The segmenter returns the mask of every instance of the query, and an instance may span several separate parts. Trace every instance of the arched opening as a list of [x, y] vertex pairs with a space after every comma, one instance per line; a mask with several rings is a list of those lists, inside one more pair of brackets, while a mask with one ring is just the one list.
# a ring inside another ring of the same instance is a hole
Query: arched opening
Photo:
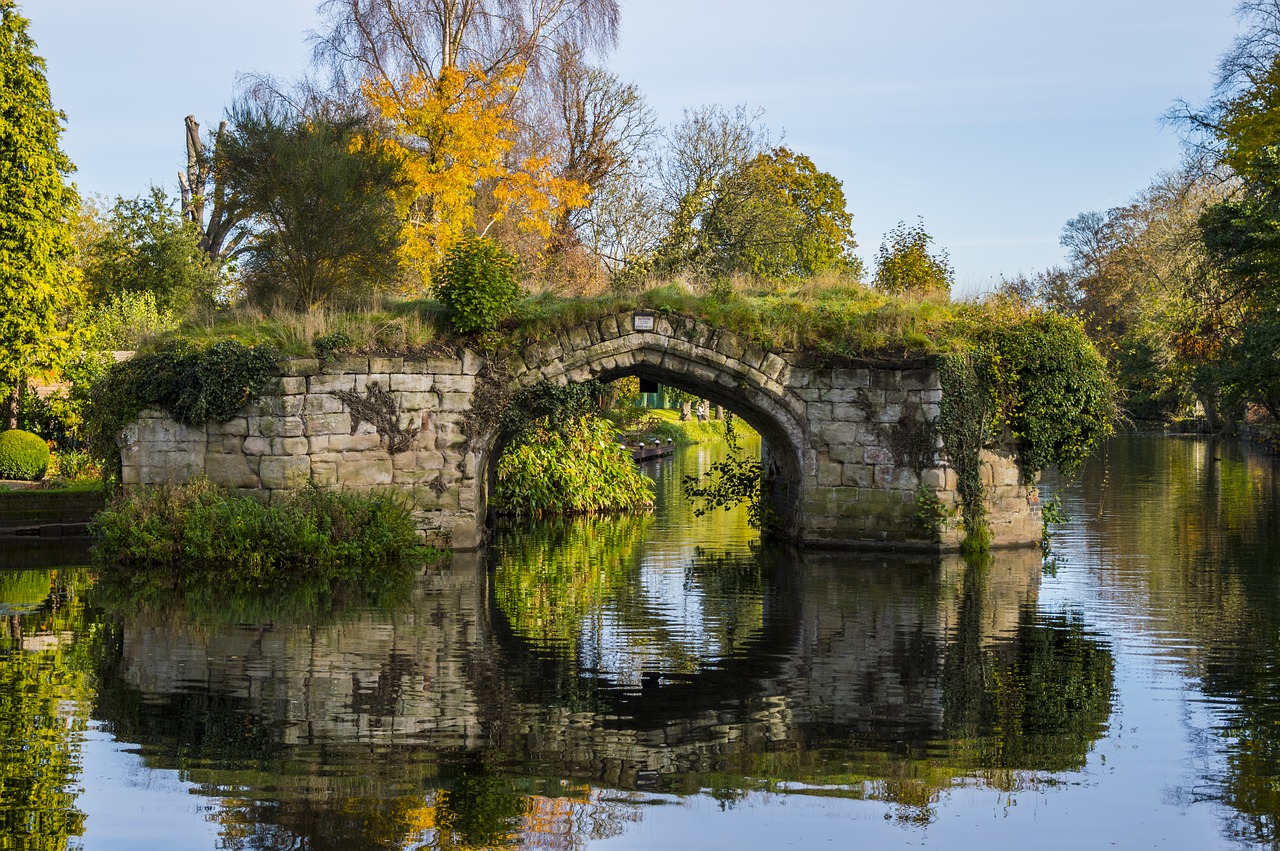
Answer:
[[[559, 356], [546, 362], [529, 365], [527, 357], [524, 370], [512, 377], [513, 387], [527, 387], [543, 381], [558, 384], [594, 379], [606, 383], [632, 375], [687, 392], [733, 413], [761, 436], [761, 459], [765, 485], [764, 498], [776, 521], [770, 533], [785, 540], [798, 539], [804, 523], [800, 508], [801, 477], [812, 465], [804, 406], [748, 359], [732, 360], [712, 346], [694, 344], [686, 338], [657, 333], [633, 333], [614, 340], [560, 346]], [[496, 483], [497, 461], [513, 436], [499, 429], [492, 435], [487, 448], [478, 460], [481, 486], [479, 506], [483, 515], [488, 514], [488, 495]]]

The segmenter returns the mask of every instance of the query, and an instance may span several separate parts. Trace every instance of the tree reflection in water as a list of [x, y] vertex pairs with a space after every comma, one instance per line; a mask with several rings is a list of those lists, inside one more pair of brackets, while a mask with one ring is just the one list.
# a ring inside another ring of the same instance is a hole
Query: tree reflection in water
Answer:
[[[466, 561], [424, 573], [407, 601], [392, 606], [352, 605], [317, 619], [279, 593], [275, 610], [265, 602], [200, 612], [190, 601], [163, 612], [103, 595], [105, 609], [71, 630], [86, 638], [81, 683], [98, 682], [93, 713], [118, 740], [133, 743], [147, 768], [175, 770], [209, 800], [225, 848], [581, 848], [593, 839], [620, 834], [666, 796], [709, 793], [728, 807], [756, 792], [884, 801], [902, 821], [927, 822], [958, 783], [1016, 792], [1082, 762], [1110, 712], [1111, 656], [1072, 618], [1036, 614], [1039, 554], [1000, 554], [990, 565], [763, 550], [738, 556], [698, 554], [683, 566], [649, 560], [643, 517], [554, 526], [505, 540], [499, 565]], [[74, 781], [74, 743], [63, 741], [66, 775]], [[652, 576], [677, 569], [678, 583]]]

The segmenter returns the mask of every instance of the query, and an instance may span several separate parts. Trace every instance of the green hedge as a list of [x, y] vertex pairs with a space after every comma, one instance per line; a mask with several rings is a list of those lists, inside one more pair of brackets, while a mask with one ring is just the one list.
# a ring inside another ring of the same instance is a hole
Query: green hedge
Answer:
[[0, 479], [8, 479], [34, 481], [41, 479], [47, 470], [50, 459], [50, 450], [45, 441], [36, 434], [18, 429], [12, 429], [0, 433]]

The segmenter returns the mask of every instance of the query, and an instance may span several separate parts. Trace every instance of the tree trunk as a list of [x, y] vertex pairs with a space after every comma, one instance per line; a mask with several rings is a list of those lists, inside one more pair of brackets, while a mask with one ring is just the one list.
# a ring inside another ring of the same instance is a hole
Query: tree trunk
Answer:
[[14, 386], [10, 392], [6, 400], [5, 417], [5, 429], [16, 429], [18, 426], [18, 416], [20, 408], [21, 392], [23, 381], [18, 381]]

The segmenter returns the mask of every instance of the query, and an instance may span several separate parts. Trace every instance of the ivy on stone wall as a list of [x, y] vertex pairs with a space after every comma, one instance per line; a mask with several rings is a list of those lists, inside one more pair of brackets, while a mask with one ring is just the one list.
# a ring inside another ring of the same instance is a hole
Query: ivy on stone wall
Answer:
[[272, 346], [247, 347], [235, 340], [224, 340], [201, 349], [186, 341], [178, 341], [113, 365], [105, 376], [92, 387], [87, 421], [90, 450], [106, 469], [118, 472], [120, 461], [116, 438], [145, 408], [158, 408], [180, 423], [191, 425], [228, 421], [273, 388], [278, 351]]
[[1076, 320], [1051, 313], [1021, 316], [1017, 322], [988, 325], [971, 333], [967, 350], [942, 356], [938, 365], [943, 392], [938, 429], [957, 477], [966, 531], [965, 550], [982, 551], [989, 546], [990, 535], [986, 520], [986, 490], [981, 478], [981, 449], [1004, 441], [1016, 447], [1024, 482], [1054, 464], [1065, 474], [1073, 473], [1099, 442], [1113, 433], [1116, 414], [1115, 391], [1104, 362]]

